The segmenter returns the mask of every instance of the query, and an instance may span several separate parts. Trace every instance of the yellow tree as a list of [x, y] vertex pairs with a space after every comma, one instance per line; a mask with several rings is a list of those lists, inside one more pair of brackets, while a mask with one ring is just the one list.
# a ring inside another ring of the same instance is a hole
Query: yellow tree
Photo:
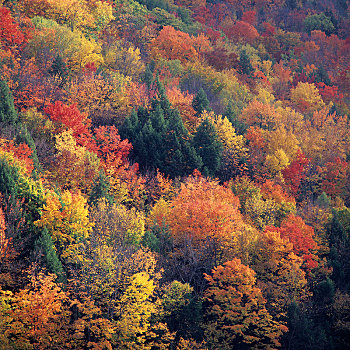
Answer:
[[54, 192], [49, 192], [46, 196], [46, 203], [42, 208], [41, 218], [34, 223], [39, 227], [46, 227], [50, 233], [59, 255], [66, 263], [72, 263], [79, 264], [85, 259], [81, 253], [90, 235], [93, 224], [89, 221], [88, 214], [87, 200], [79, 193], [72, 193], [69, 191], [64, 191], [60, 196]]
[[151, 316], [156, 312], [156, 306], [151, 298], [155, 288], [154, 282], [146, 272], [139, 272], [129, 277], [127, 286], [123, 294], [117, 304], [116, 341], [119, 349], [151, 349], [152, 346], [146, 344], [146, 335], [151, 325], [150, 320]]
[[90, 217], [94, 224], [93, 231], [95, 236], [99, 237], [100, 240], [104, 241], [111, 246], [123, 246], [129, 244], [139, 245], [142, 238], [145, 232], [144, 214], [138, 211], [133, 208], [129, 209], [122, 205], [110, 204], [105, 200], [101, 200], [92, 211]]
[[318, 90], [314, 84], [299, 82], [295, 88], [291, 90], [290, 97], [293, 107], [297, 110], [309, 117], [311, 116], [313, 112], [318, 111], [326, 107], [326, 106], [320, 95]]
[[287, 328], [273, 320], [266, 308], [266, 301], [263, 296], [261, 291], [256, 285], [255, 272], [247, 266], [243, 265], [239, 259], [234, 259], [217, 267], [212, 270], [212, 275], [204, 274], [209, 286], [204, 293], [204, 299], [206, 308], [205, 321], [204, 325], [206, 338], [213, 348], [225, 350], [228, 350], [240, 347], [246, 347], [250, 349], [277, 349], [281, 345], [278, 340], [283, 332], [287, 331]]
[[267, 140], [268, 140], [267, 145], [266, 166], [272, 174], [277, 174], [291, 163], [295, 158], [299, 147], [299, 143], [297, 139], [291, 131], [287, 131], [283, 125], [268, 133]]

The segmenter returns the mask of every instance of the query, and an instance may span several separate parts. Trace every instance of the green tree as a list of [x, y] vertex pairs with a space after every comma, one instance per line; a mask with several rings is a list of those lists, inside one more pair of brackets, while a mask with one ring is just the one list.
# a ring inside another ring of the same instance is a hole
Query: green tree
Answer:
[[215, 176], [217, 171], [220, 167], [221, 163], [223, 148], [222, 144], [219, 140], [214, 125], [206, 117], [202, 122], [197, 129], [195, 134], [193, 138], [193, 145], [195, 149], [202, 159], [203, 165], [202, 171], [205, 176]]
[[6, 82], [0, 78], [0, 122], [3, 123], [11, 125], [16, 123], [18, 119], [18, 116], [14, 106], [14, 103], [12, 95], [8, 86]]
[[98, 200], [102, 198], [106, 198], [108, 202], [112, 202], [113, 200], [112, 196], [109, 195], [110, 184], [103, 170], [101, 169], [97, 178], [95, 181], [95, 184], [92, 189], [89, 196], [89, 204], [95, 204], [99, 201]]
[[239, 67], [239, 73], [247, 75], [247, 76], [251, 76], [251, 75], [254, 71], [254, 69], [252, 65], [249, 57], [245, 50], [242, 50], [240, 54]]
[[195, 169], [201, 168], [202, 164], [202, 160], [191, 144], [188, 132], [184, 125], [177, 109], [173, 109], [169, 101], [166, 96], [164, 88], [157, 78], [156, 82], [158, 87], [158, 98], [153, 99], [151, 110], [147, 110], [143, 108], [139, 108], [137, 112], [133, 111], [130, 117], [127, 118], [120, 129], [121, 137], [129, 139], [133, 146], [131, 153], [131, 157], [144, 169], [157, 168], [162, 172], [172, 177], [188, 175]]
[[305, 31], [310, 34], [312, 30], [320, 30], [324, 32], [328, 35], [329, 35], [335, 32], [335, 28], [332, 22], [330, 17], [326, 16], [325, 13], [321, 12], [321, 13], [308, 16], [304, 21], [304, 23]]
[[205, 110], [209, 111], [210, 109], [209, 105], [209, 101], [205, 92], [203, 89], [204, 88], [200, 88], [197, 94], [193, 100], [192, 105], [198, 116], [199, 115]]
[[34, 255], [43, 254], [49, 272], [54, 273], [58, 277], [57, 282], [66, 282], [66, 276], [62, 264], [57, 255], [55, 247], [50, 235], [45, 227], [44, 228], [39, 239], [35, 243], [34, 251]]
[[31, 134], [28, 130], [26, 126], [23, 126], [23, 124], [21, 124], [18, 129], [16, 135], [16, 142], [17, 144], [24, 143], [28, 145], [31, 149], [33, 151], [30, 157], [33, 161], [34, 166], [36, 170], [41, 170], [41, 165], [40, 165], [37, 153], [36, 146]]

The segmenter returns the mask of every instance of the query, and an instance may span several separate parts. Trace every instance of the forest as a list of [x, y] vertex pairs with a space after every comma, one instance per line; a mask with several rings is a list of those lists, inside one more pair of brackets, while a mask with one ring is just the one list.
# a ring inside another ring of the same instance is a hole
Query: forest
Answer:
[[350, 1], [339, 0], [0, 0], [0, 350], [107, 350], [247, 350], [251, 349], [286, 350], [345, 350], [350, 348], [350, 119]]

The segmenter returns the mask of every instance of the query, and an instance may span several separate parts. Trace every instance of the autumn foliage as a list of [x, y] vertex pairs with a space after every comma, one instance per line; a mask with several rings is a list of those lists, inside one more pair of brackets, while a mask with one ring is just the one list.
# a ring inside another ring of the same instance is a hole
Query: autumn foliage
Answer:
[[1, 0], [0, 11], [0, 349], [180, 350], [247, 349], [340, 350], [349, 348], [350, 252], [350, 76], [349, 1], [256, 0], [15, 0]]

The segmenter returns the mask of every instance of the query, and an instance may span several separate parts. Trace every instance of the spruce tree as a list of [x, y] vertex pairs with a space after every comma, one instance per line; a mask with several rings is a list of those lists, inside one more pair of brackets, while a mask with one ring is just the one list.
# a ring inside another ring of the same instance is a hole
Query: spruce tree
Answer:
[[18, 129], [16, 133], [16, 142], [17, 144], [24, 143], [28, 145], [31, 149], [33, 151], [31, 156], [30, 157], [33, 161], [34, 166], [36, 170], [40, 170], [41, 166], [38, 159], [36, 148], [34, 141], [30, 133], [26, 127], [21, 124]]
[[17, 195], [17, 184], [19, 179], [19, 175], [18, 170], [16, 167], [10, 166], [6, 158], [2, 157], [0, 157], [0, 193], [5, 196], [5, 199], [8, 199], [10, 197], [14, 199]]
[[140, 164], [141, 168], [146, 169], [158, 168], [161, 172], [171, 176], [172, 178], [189, 174], [195, 169], [201, 167], [202, 161], [191, 144], [188, 132], [184, 125], [179, 112], [172, 107], [167, 97], [163, 86], [157, 77], [156, 82], [158, 89], [158, 98], [153, 99], [151, 103], [152, 107], [150, 111], [140, 107], [137, 112], [133, 111], [130, 117], [127, 118], [119, 130], [122, 138], [127, 138], [132, 144], [131, 158]]
[[9, 125], [15, 125], [18, 119], [18, 116], [14, 106], [14, 103], [12, 95], [8, 86], [6, 82], [0, 78], [0, 122]]
[[203, 89], [204, 88], [200, 88], [197, 94], [193, 100], [192, 105], [197, 114], [198, 115], [199, 115], [205, 110], [210, 110], [209, 105], [209, 101], [205, 92]]
[[112, 203], [113, 199], [109, 194], [110, 184], [103, 170], [100, 170], [100, 171], [94, 186], [91, 191], [89, 197], [89, 203], [91, 204], [95, 204], [99, 201], [98, 200], [102, 198], [106, 198], [108, 202]]
[[42, 232], [40, 237], [35, 243], [34, 254], [38, 254], [39, 251], [44, 255], [44, 259], [48, 269], [50, 272], [56, 274], [57, 278], [57, 281], [62, 283], [66, 281], [66, 275], [61, 262], [58, 257], [56, 253], [52, 239], [46, 228]]
[[214, 126], [206, 117], [199, 126], [193, 138], [193, 145], [199, 155], [202, 159], [203, 163], [203, 169], [202, 171], [205, 176], [215, 176], [217, 171], [220, 167], [221, 163], [223, 148], [222, 144], [219, 140]]
[[250, 77], [251, 75], [254, 71], [254, 69], [251, 64], [250, 59], [248, 55], [244, 49], [240, 54], [239, 67], [239, 72], [242, 74], [244, 74]]

